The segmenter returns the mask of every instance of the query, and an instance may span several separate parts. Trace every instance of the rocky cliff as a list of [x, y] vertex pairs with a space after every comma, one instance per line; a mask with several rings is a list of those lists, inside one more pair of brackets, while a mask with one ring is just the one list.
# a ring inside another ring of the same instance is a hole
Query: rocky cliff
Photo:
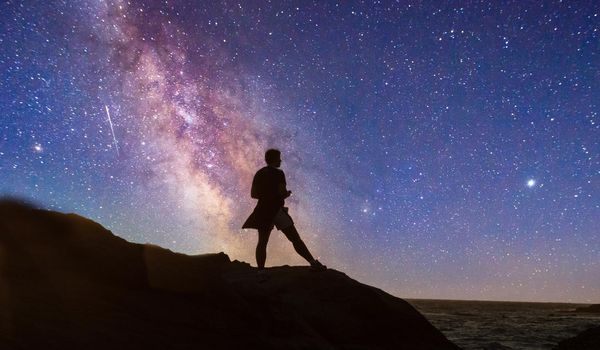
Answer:
[[180, 254], [155, 246], [130, 243], [114, 235], [97, 223], [76, 215], [34, 209], [14, 202], [4, 201], [0, 205], [0, 349], [74, 348], [97, 349], [101, 348], [238, 349], [458, 349], [405, 301], [373, 287], [362, 284], [335, 270], [314, 273], [307, 267], [277, 267], [268, 270], [269, 278], [265, 281], [257, 277], [256, 270], [246, 263], [231, 261], [224, 253], [193, 256]]

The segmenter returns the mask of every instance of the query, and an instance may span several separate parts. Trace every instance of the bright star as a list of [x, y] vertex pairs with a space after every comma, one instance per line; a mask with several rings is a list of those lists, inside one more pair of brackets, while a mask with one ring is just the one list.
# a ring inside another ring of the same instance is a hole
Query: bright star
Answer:
[[38, 153], [42, 152], [43, 150], [42, 146], [39, 144], [35, 144], [33, 147], [34, 151]]
[[527, 182], [527, 186], [530, 188], [534, 187], [536, 185], [536, 181], [533, 179], [529, 179]]

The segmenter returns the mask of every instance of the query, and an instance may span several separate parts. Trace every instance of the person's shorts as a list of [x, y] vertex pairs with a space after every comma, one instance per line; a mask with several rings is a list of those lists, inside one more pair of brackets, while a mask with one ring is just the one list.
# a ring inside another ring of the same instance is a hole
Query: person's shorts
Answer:
[[273, 220], [273, 224], [277, 229], [281, 231], [293, 225], [294, 225], [294, 223], [291, 217], [288, 213], [288, 208], [286, 207], [282, 207], [277, 213], [274, 218]]

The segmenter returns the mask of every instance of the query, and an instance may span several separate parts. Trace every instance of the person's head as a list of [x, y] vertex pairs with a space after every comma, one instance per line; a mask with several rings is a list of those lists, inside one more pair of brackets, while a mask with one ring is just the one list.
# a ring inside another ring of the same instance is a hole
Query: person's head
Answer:
[[276, 167], [280, 167], [281, 163], [281, 152], [277, 149], [270, 149], [266, 151], [265, 156], [265, 160], [268, 165]]

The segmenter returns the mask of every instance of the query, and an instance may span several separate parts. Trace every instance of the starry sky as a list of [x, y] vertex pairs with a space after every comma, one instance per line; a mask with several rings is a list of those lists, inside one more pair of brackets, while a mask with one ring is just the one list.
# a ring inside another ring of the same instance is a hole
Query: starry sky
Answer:
[[[249, 193], [253, 175], [263, 164], [264, 151], [272, 146], [282, 150], [282, 164], [292, 196], [286, 201], [299, 232], [315, 256], [329, 266], [400, 297], [419, 298], [581, 302], [600, 302], [600, 5], [595, 1], [190, 1], [51, 0], [47, 1], [3, 1], [0, 5], [0, 194], [26, 198], [48, 209], [76, 213], [91, 218], [127, 240], [160, 245], [175, 251], [196, 254], [224, 251], [232, 258], [254, 263], [255, 231], [239, 228], [255, 204]], [[266, 266], [305, 264], [279, 232], [272, 233]]]

